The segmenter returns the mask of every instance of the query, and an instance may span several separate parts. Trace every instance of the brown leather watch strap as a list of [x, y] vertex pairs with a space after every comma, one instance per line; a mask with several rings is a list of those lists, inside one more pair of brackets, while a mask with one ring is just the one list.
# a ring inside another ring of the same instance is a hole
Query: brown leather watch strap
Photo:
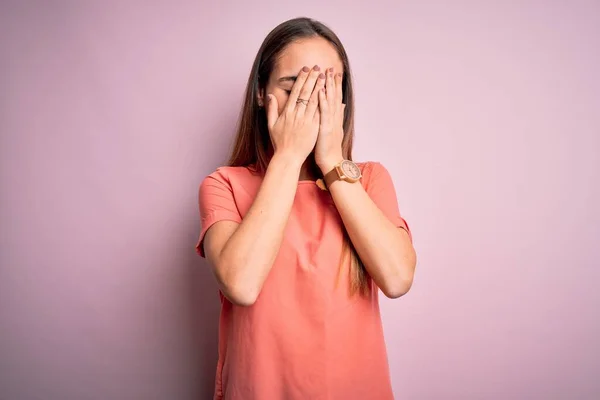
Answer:
[[332, 183], [341, 178], [338, 171], [338, 165], [335, 165], [333, 169], [326, 174], [325, 174], [323, 179], [326, 186], [327, 187], [329, 187]]

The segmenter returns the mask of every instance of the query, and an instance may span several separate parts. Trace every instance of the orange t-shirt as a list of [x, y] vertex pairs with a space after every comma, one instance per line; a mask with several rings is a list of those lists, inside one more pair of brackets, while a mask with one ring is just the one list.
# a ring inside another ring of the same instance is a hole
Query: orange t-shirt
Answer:
[[[378, 299], [378, 289], [372, 281], [370, 295], [349, 297], [349, 257], [345, 257], [340, 269], [343, 245], [343, 224], [329, 192], [321, 190], [314, 181], [300, 181], [278, 255], [255, 303], [250, 307], [235, 306], [221, 295], [222, 305], [219, 328], [219, 354], [216, 374], [215, 399], [250, 400], [315, 400], [319, 399], [350, 400], [382, 400], [393, 399]], [[201, 231], [196, 251], [204, 257], [202, 241], [207, 230], [217, 221], [228, 220], [240, 223], [252, 204], [262, 181], [262, 176], [244, 167], [221, 167], [202, 181], [199, 195]], [[388, 171], [378, 162], [359, 163], [363, 176], [361, 183], [373, 201], [393, 223], [408, 230], [406, 223], [400, 215], [393, 183]]]

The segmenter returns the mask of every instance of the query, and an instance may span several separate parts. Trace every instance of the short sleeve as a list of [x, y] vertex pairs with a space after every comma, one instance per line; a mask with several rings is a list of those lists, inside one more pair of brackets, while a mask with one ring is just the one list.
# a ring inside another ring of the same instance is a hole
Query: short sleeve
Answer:
[[201, 226], [200, 234], [196, 246], [196, 251], [201, 257], [205, 257], [203, 245], [204, 237], [209, 228], [217, 222], [226, 220], [241, 223], [242, 219], [235, 202], [234, 196], [231, 184], [228, 178], [223, 174], [221, 170], [218, 170], [205, 178], [201, 184], [199, 190], [199, 207]]
[[400, 214], [396, 193], [392, 179], [387, 169], [381, 164], [376, 162], [372, 162], [367, 164], [363, 173], [367, 181], [365, 187], [368, 194], [373, 201], [389, 220], [399, 228], [406, 230], [412, 243], [412, 234], [406, 220]]

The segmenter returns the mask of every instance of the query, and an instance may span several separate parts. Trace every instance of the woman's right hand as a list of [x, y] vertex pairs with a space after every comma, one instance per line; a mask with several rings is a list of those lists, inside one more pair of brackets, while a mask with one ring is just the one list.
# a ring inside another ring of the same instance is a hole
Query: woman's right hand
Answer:
[[267, 97], [267, 114], [268, 126], [275, 153], [295, 158], [298, 162], [302, 163], [314, 149], [318, 137], [320, 118], [318, 107], [318, 92], [323, 89], [325, 84], [325, 75], [319, 72], [319, 67], [315, 66], [311, 71], [307, 66], [300, 71], [292, 88], [286, 104], [280, 115], [277, 98], [269, 93]]

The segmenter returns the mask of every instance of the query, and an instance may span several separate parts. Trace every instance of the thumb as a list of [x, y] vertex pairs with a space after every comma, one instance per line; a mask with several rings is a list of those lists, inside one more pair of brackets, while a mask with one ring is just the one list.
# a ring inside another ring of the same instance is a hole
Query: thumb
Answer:
[[267, 118], [268, 126], [269, 130], [271, 130], [278, 118], [278, 104], [277, 100], [275, 96], [271, 94], [267, 94]]

